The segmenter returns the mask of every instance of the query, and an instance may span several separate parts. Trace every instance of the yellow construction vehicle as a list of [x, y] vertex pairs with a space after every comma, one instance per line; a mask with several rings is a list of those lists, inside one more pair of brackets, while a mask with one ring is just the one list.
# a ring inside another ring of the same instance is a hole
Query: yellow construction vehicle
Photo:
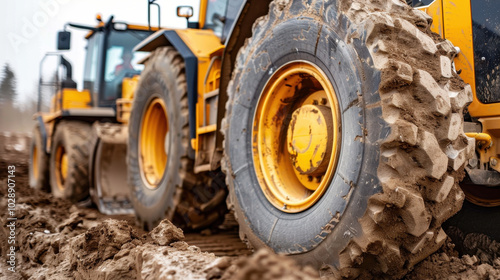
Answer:
[[[102, 213], [111, 214], [133, 213], [127, 182], [127, 166], [126, 162], [129, 118], [135, 88], [143, 67], [141, 60], [147, 59], [147, 53], [139, 51], [132, 52], [134, 46], [156, 31], [159, 27], [134, 25], [116, 21], [112, 17], [105, 23], [98, 14], [98, 26], [90, 26], [68, 23], [58, 35], [58, 50], [69, 50], [71, 34], [66, 27], [88, 30], [83, 91], [78, 91], [76, 83], [72, 79], [72, 66], [61, 53], [48, 53], [41, 62], [40, 69], [45, 70], [44, 64], [53, 56], [58, 60], [55, 79], [45, 80], [40, 73], [39, 98], [39, 112], [35, 116], [37, 123], [34, 129], [30, 160], [30, 186], [37, 189], [50, 190], [55, 196], [69, 199], [75, 202], [88, 202], [89, 197]], [[166, 217], [192, 228], [204, 227], [222, 219], [226, 211], [225, 203], [226, 189], [221, 171], [210, 178], [191, 178], [188, 192], [179, 206], [169, 208], [184, 212], [174, 217], [174, 212], [166, 213], [166, 208], [157, 219]], [[159, 137], [163, 140], [161, 144], [165, 148], [165, 131], [161, 131], [161, 123], [153, 125], [146, 133], [153, 133], [153, 138], [148, 134], [147, 141], [153, 141]], [[41, 112], [44, 88], [52, 91], [49, 112]], [[151, 152], [155, 152], [158, 147], [153, 142], [144, 144]], [[148, 180], [159, 172], [157, 166], [151, 170], [156, 173], [147, 175]], [[155, 111], [151, 116], [151, 121], [155, 121], [156, 115]], [[151, 168], [151, 162], [146, 162], [147, 169]], [[162, 208], [169, 205], [162, 200]], [[162, 165], [155, 159], [154, 166]]]
[[[68, 23], [67, 27], [89, 30], [87, 37], [87, 53], [85, 61], [83, 90], [78, 92], [76, 83], [72, 79], [72, 66], [61, 53], [48, 53], [41, 62], [40, 70], [45, 69], [44, 65], [51, 57], [57, 59], [55, 80], [44, 80], [40, 74], [38, 109], [41, 111], [41, 106], [44, 102], [42, 92], [46, 89], [52, 92], [49, 112], [39, 112], [35, 116], [37, 122], [31, 147], [30, 172], [30, 186], [39, 189], [50, 189], [55, 196], [67, 198], [76, 202], [86, 199], [89, 195], [89, 174], [92, 170], [89, 166], [90, 149], [89, 142], [96, 142], [92, 135], [92, 124], [97, 127], [101, 121], [111, 125], [123, 122], [123, 116], [127, 111], [127, 104], [120, 102], [130, 94], [131, 85], [136, 81], [133, 77], [139, 74], [143, 66], [137, 63], [145, 54], [138, 53], [132, 54], [133, 47], [155, 31], [145, 26], [138, 26], [114, 21], [112, 16], [106, 24], [98, 15], [98, 25], [94, 27]], [[59, 32], [58, 41], [58, 50], [68, 50], [70, 46], [70, 31]], [[124, 161], [124, 155], [113, 155], [118, 157], [117, 162]], [[104, 212], [109, 208], [101, 203], [100, 209]]]
[[[308, 1], [200, 0], [199, 19], [192, 21], [193, 7], [178, 6], [177, 15], [188, 19], [188, 29], [161, 29], [138, 44], [134, 51], [148, 53], [141, 62], [146, 66], [132, 88], [118, 103], [132, 109], [123, 114], [121, 123], [95, 134], [109, 146], [90, 145], [92, 181], [98, 193], [112, 185], [125, 184], [103, 179], [115, 169], [128, 177], [128, 192], [121, 190], [122, 195], [130, 200], [139, 223], [149, 229], [165, 217], [188, 228], [199, 228], [220, 220], [225, 209], [222, 205], [227, 195], [227, 207], [235, 213], [240, 226], [240, 236], [255, 248], [267, 247], [318, 268], [325, 267], [344, 277], [398, 278], [441, 246], [447, 237], [440, 225], [460, 209], [465, 196], [458, 185], [461, 180], [468, 200], [484, 205], [498, 205], [497, 126], [498, 120], [498, 57], [483, 47], [486, 38], [498, 46], [498, 17], [485, 11], [498, 11], [498, 5], [487, 1], [427, 1], [369, 0]], [[115, 133], [127, 142], [117, 154], [126, 154], [127, 161], [119, 160], [111, 154]]]

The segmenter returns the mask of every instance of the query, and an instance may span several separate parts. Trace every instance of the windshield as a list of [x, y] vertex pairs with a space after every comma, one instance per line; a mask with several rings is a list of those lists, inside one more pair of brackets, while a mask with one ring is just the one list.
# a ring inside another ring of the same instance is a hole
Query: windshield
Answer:
[[223, 23], [227, 5], [227, 0], [209, 0], [207, 6], [206, 20], [205, 21], [204, 28], [208, 29], [212, 29], [216, 35], [220, 37], [222, 34], [224, 23]]
[[96, 90], [95, 85], [97, 78], [97, 71], [99, 52], [99, 46], [101, 42], [102, 33], [96, 33], [88, 40], [84, 72], [84, 88], [90, 91], [92, 95]]
[[113, 31], [109, 34], [106, 53], [106, 60], [104, 72], [104, 82], [105, 86], [104, 91], [104, 95], [101, 97], [103, 101], [108, 100], [114, 100], [117, 98], [121, 97], [122, 83], [123, 78], [140, 74], [144, 67], [145, 66], [137, 63], [149, 53], [143, 52], [133, 52], [132, 50], [137, 44], [150, 35], [150, 31], [142, 31], [128, 30], [126, 31]]

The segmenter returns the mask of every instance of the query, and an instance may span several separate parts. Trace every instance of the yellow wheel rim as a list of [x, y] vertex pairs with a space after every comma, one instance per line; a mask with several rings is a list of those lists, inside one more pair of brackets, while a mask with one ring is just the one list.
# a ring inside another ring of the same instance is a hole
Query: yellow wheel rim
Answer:
[[168, 143], [168, 139], [167, 134], [169, 130], [169, 126], [166, 108], [164, 101], [158, 98], [154, 98], [149, 104], [142, 119], [139, 147], [140, 163], [141, 174], [145, 182], [147, 187], [153, 189], [157, 188], [165, 170], [167, 161]]
[[340, 147], [340, 117], [338, 101], [332, 85], [322, 70], [316, 66], [304, 61], [297, 61], [286, 64], [273, 74], [265, 86], [258, 103], [253, 123], [253, 158], [258, 180], [263, 192], [270, 203], [284, 212], [293, 213], [302, 211], [309, 208], [325, 193], [335, 173]]
[[65, 183], [67, 176], [68, 165], [68, 161], [67, 154], [63, 146], [59, 146], [56, 151], [56, 181], [57, 185], [60, 190], [64, 190], [65, 188]]
[[38, 150], [36, 145], [34, 145], [32, 155], [32, 173], [35, 180], [39, 179], [38, 178]]

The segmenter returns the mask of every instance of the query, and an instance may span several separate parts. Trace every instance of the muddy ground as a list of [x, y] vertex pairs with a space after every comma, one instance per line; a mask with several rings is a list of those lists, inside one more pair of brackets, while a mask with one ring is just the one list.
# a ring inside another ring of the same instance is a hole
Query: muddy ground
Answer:
[[[0, 139], [0, 222], [2, 226], [0, 233], [0, 279], [260, 279], [335, 279], [339, 276], [329, 269], [317, 271], [309, 267], [300, 267], [291, 259], [263, 250], [251, 254], [237, 238], [237, 230], [232, 222], [227, 222], [225, 227], [186, 234], [166, 220], [149, 233], [135, 226], [133, 216], [106, 216], [99, 213], [95, 208], [82, 206], [78, 207], [65, 200], [57, 199], [49, 194], [28, 188], [28, 169], [27, 154], [28, 136], [1, 134]], [[404, 279], [500, 279], [500, 243], [485, 235], [476, 233], [465, 233], [452, 225], [448, 229], [449, 235], [462, 242], [457, 248], [449, 238], [443, 248], [417, 265]], [[8, 166], [15, 166], [15, 212], [10, 216], [8, 202]], [[9, 241], [15, 240], [15, 247], [11, 248]], [[469, 255], [460, 255], [457, 249]]]

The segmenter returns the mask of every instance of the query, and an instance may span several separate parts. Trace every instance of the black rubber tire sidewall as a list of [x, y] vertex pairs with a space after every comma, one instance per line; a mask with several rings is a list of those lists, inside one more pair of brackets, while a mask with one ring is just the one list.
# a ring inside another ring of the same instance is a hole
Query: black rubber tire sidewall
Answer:
[[[334, 263], [328, 258], [336, 258], [351, 238], [362, 233], [358, 220], [365, 212], [367, 200], [373, 194], [381, 191], [377, 177], [379, 150], [377, 139], [383, 139], [388, 130], [384, 121], [380, 118], [381, 108], [368, 110], [363, 104], [353, 105], [358, 103], [358, 93], [363, 93], [364, 101], [368, 103], [376, 103], [379, 99], [377, 92], [381, 77], [360, 60], [370, 57], [368, 51], [364, 46], [354, 49], [343, 42], [344, 35], [341, 30], [336, 30], [309, 18], [297, 18], [285, 21], [274, 27], [272, 37], [267, 37], [260, 41], [246, 67], [252, 67], [235, 79], [233, 86], [242, 89], [232, 104], [229, 132], [226, 148], [234, 175], [234, 189], [237, 200], [236, 210], [244, 214], [246, 221], [245, 226], [249, 226], [252, 234], [279, 253], [295, 254], [308, 251], [314, 254], [301, 254], [306, 263]], [[318, 202], [310, 208], [300, 213], [288, 214], [277, 209], [268, 202], [259, 185], [253, 165], [252, 140], [253, 117], [260, 93], [273, 72], [287, 62], [294, 60], [305, 60], [317, 65], [327, 74], [335, 89], [340, 104], [342, 133], [341, 140], [341, 149], [338, 166], [329, 188]], [[337, 211], [344, 214], [339, 222], [335, 217]], [[365, 136], [364, 131], [365, 127], [370, 127], [370, 137]], [[304, 40], [292, 40], [300, 36], [304, 36]], [[319, 31], [321, 38], [316, 46]], [[362, 141], [354, 141], [361, 136]], [[306, 34], [300, 32], [310, 29]], [[351, 59], [359, 56], [359, 60]], [[348, 195], [352, 185], [352, 193]], [[350, 197], [349, 201], [343, 197]]]

